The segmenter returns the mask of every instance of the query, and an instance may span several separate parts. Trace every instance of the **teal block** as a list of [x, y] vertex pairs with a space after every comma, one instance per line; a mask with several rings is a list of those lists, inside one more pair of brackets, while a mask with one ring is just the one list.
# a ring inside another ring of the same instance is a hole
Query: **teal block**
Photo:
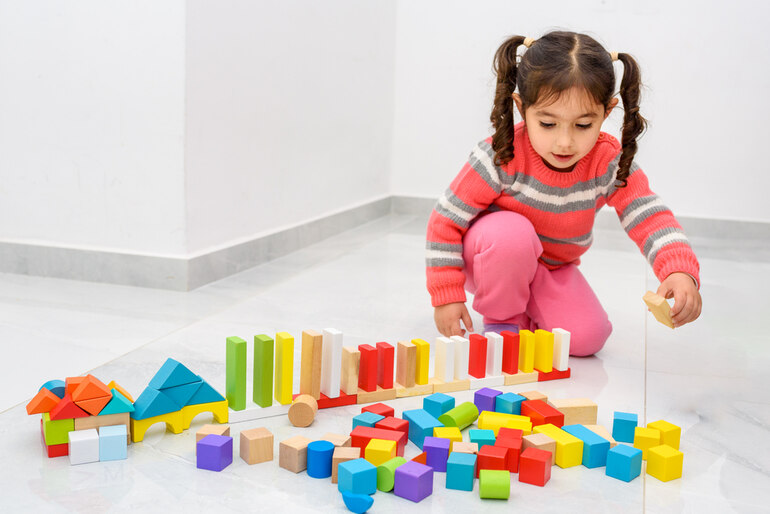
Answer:
[[475, 469], [477, 457], [476, 454], [470, 454], [455, 452], [451, 452], [447, 461], [446, 478], [446, 488], [458, 490], [469, 491], [473, 490], [475, 475]]
[[225, 397], [219, 393], [203, 379], [202, 383], [196, 392], [186, 405], [193, 405], [223, 401], [225, 400]]
[[134, 403], [134, 411], [131, 415], [131, 418], [138, 420], [144, 419], [181, 410], [182, 406], [175, 403], [169, 396], [158, 390], [147, 387], [140, 395]]
[[121, 393], [116, 389], [112, 388], [112, 399], [108, 403], [99, 413], [99, 415], [104, 415], [124, 413], [128, 412], [130, 413], [135, 411], [133, 404]]
[[350, 511], [356, 514], [364, 514], [373, 504], [374, 498], [368, 495], [356, 494], [347, 491], [343, 491], [342, 494], [345, 505]]
[[605, 466], [610, 445], [608, 441], [589, 429], [582, 425], [565, 425], [561, 429], [583, 441], [583, 457], [582, 464], [588, 468], [593, 468]]
[[126, 425], [117, 425], [113, 426], [106, 426], [98, 428], [99, 436], [99, 461], [123, 460], [127, 458], [127, 432]]
[[353, 417], [352, 424], [352, 429], [354, 429], [358, 426], [375, 427], [375, 424], [384, 418], [384, 416], [375, 413], [369, 412], [363, 412]]
[[190, 383], [163, 389], [161, 391], [172, 399], [176, 403], [182, 406], [187, 405], [190, 400], [201, 386], [203, 382], [198, 376], [198, 381]]
[[51, 380], [42, 385], [39, 389], [39, 391], [45, 388], [55, 395], [61, 399], [65, 396], [65, 381], [56, 379], [58, 380]]
[[521, 414], [521, 405], [523, 401], [526, 401], [526, 398], [520, 395], [511, 392], [507, 392], [497, 396], [495, 399], [495, 412], [519, 415]]
[[433, 428], [445, 426], [433, 416], [423, 409], [406, 410], [402, 414], [402, 419], [409, 421], [409, 429], [408, 438], [422, 450], [425, 437], [433, 436]]
[[634, 439], [635, 429], [638, 423], [638, 418], [637, 414], [620, 412], [616, 411], [613, 416], [612, 438], [619, 442], [624, 442], [633, 443]]
[[182, 364], [169, 357], [150, 381], [149, 387], [160, 390], [161, 389], [173, 387], [198, 381], [199, 377]]
[[618, 443], [615, 447], [610, 449], [607, 455], [605, 475], [624, 481], [629, 482], [641, 474], [642, 462], [642, 450]]
[[377, 468], [363, 458], [356, 459], [339, 463], [337, 472], [338, 488], [340, 492], [348, 491], [355, 494], [366, 494], [368, 495], [376, 493], [377, 477]]
[[485, 429], [469, 429], [469, 439], [471, 443], [478, 443], [478, 450], [481, 450], [482, 446], [487, 445], [494, 446], [496, 439], [493, 430]]
[[452, 397], [443, 393], [435, 393], [428, 396], [423, 399], [423, 410], [427, 411], [432, 416], [437, 419], [446, 412], [454, 408], [455, 406], [455, 399]]

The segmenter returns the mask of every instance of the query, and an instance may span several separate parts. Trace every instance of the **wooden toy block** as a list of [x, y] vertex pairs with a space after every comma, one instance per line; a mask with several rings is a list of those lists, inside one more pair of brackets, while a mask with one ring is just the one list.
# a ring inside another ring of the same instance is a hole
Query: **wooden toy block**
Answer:
[[535, 433], [544, 433], [556, 441], [555, 464], [562, 468], [566, 468], [576, 466], [582, 464], [583, 452], [583, 442], [579, 439], [552, 424], [545, 424], [532, 427]]
[[463, 453], [469, 453], [476, 454], [478, 451], [478, 443], [464, 442], [454, 442], [452, 446], [452, 452]]
[[480, 412], [487, 411], [495, 412], [496, 397], [502, 394], [502, 391], [484, 387], [474, 392], [474, 403]]
[[455, 452], [451, 452], [447, 460], [446, 479], [446, 488], [450, 489], [466, 491], [472, 491], [475, 477], [475, 472], [477, 457], [474, 453], [469, 452], [465, 453]]
[[185, 407], [201, 404], [211, 404], [225, 402], [226, 398], [218, 392], [209, 384], [204, 380], [201, 379], [201, 382], [197, 390], [187, 403], [186, 402]]
[[393, 490], [395, 482], [395, 472], [397, 468], [407, 462], [403, 457], [397, 456], [382, 464], [377, 467], [377, 490], [385, 492], [389, 492]]
[[275, 404], [269, 407], [261, 407], [254, 405], [241, 411], [229, 411], [229, 421], [232, 423], [238, 423], [246, 421], [251, 421], [279, 416], [288, 415], [291, 405]]
[[478, 424], [479, 428], [493, 431], [496, 436], [502, 426], [503, 427], [522, 430], [525, 434], [531, 432], [533, 427], [533, 422], [528, 416], [489, 411], [482, 411], [478, 418]]
[[478, 445], [478, 452], [485, 446], [493, 446], [495, 442], [495, 435], [492, 429], [470, 429], [468, 432], [470, 442]]
[[74, 377], [65, 377], [65, 395], [69, 395], [71, 396], [74, 391], [86, 378], [86, 376], [78, 376]]
[[673, 329], [674, 326], [671, 314], [671, 308], [665, 298], [651, 291], [647, 291], [643, 297], [643, 300], [657, 321]]
[[479, 411], [475, 404], [471, 402], [464, 402], [437, 418], [443, 426], [452, 427], [456, 427], [462, 430], [471, 425], [479, 416]]
[[182, 428], [186, 430], [190, 427], [193, 419], [201, 413], [208, 412], [212, 414], [214, 420], [219, 423], [228, 423], [229, 419], [229, 413], [227, 401], [224, 398], [220, 401], [188, 405], [182, 408], [180, 412], [182, 420]]
[[326, 397], [323, 393], [320, 394], [320, 398], [318, 400], [318, 408], [323, 409], [343, 406], [350, 405], [355, 405], [357, 402], [357, 395], [348, 395], [344, 393], [340, 392], [340, 395], [336, 398], [330, 398]]
[[320, 398], [321, 391], [320, 391], [322, 363], [323, 343], [323, 338], [322, 334], [312, 330], [306, 330], [302, 332], [300, 390], [300, 394], [308, 394], [317, 400]]
[[429, 381], [428, 379], [430, 356], [430, 344], [422, 339], [412, 339], [411, 342], [415, 345], [416, 349], [415, 374], [415, 385], [427, 385]]
[[170, 398], [180, 408], [188, 404], [189, 401], [194, 397], [197, 392], [203, 385], [203, 380], [200, 379], [195, 382], [161, 389], [162, 393]]
[[356, 494], [349, 491], [342, 491], [343, 500], [346, 508], [355, 514], [363, 514], [369, 510], [373, 504], [374, 500], [372, 496], [364, 494]]
[[550, 453], [550, 466], [555, 465], [556, 441], [548, 435], [541, 433], [534, 433], [529, 435], [524, 435], [522, 438], [522, 452], [528, 448], [537, 448], [535, 449], [546, 451]]
[[683, 463], [683, 453], [673, 447], [663, 444], [648, 449], [646, 473], [664, 482], [680, 478], [682, 477]]
[[462, 443], [462, 435], [459, 428], [455, 427], [434, 427], [433, 432], [433, 437], [446, 439], [449, 440], [449, 450], [450, 452], [454, 451], [455, 443]]
[[626, 445], [620, 444], [610, 449], [608, 453], [605, 471], [606, 475], [622, 481], [629, 482], [640, 475], [642, 466], [642, 451]]
[[339, 396], [340, 392], [341, 368], [341, 357], [343, 345], [343, 335], [341, 331], [333, 328], [328, 328], [323, 330], [322, 339], [322, 367], [320, 392], [330, 398], [335, 398]]
[[233, 441], [232, 437], [209, 434], [196, 443], [197, 447], [196, 452], [196, 464], [197, 468], [219, 472], [229, 466], [233, 460]]
[[338, 483], [338, 465], [341, 463], [360, 458], [361, 449], [356, 447], [335, 446], [332, 459], [332, 483]]
[[[500, 436], [496, 438], [494, 446], [506, 449], [507, 452], [505, 460], [508, 471], [512, 473], [517, 473], [519, 466], [519, 459], [522, 448], [522, 439], [520, 438], [502, 437]], [[500, 430], [505, 430], [504, 428]]]
[[311, 441], [310, 439], [298, 435], [280, 442], [279, 447], [279, 467], [295, 473], [299, 473], [307, 468], [307, 448]]
[[648, 449], [657, 446], [661, 444], [661, 436], [660, 431], [654, 428], [636, 427], [635, 429], [633, 446], [638, 449], [642, 450], [642, 459], [647, 461]]
[[519, 482], [526, 483], [543, 487], [550, 480], [552, 464], [550, 462], [552, 458], [551, 453], [534, 447], [530, 447], [523, 450], [520, 457], [519, 470]]
[[87, 429], [89, 430], [73, 431], [69, 432], [68, 437], [68, 442], [69, 446], [68, 451], [71, 465], [75, 465], [99, 461], [99, 435], [96, 429]]
[[130, 423], [131, 440], [135, 443], [142, 441], [147, 430], [151, 426], [160, 422], [165, 423], [167, 430], [177, 434], [182, 433], [184, 429], [184, 424], [181, 410], [139, 420], [131, 418]]
[[534, 372], [535, 342], [535, 337], [534, 333], [528, 330], [519, 330], [520, 343], [519, 364], [519, 368], [522, 372], [529, 373]]
[[[542, 424], [551, 424], [557, 427], [564, 426], [564, 414], [550, 406], [542, 400], [527, 400], [521, 403], [521, 414], [527, 416], [532, 420], [533, 427]], [[521, 396], [527, 396], [523, 392]]]
[[362, 412], [362, 413], [353, 417], [352, 422], [352, 426], [353, 430], [356, 426], [362, 426], [375, 427], [376, 423], [386, 418], [382, 416], [374, 413], [368, 412]]
[[444, 382], [437, 378], [430, 378], [429, 383], [432, 387], [433, 393], [447, 393], [463, 391], [470, 389], [470, 379], [460, 380], [455, 380], [448, 382]]
[[450, 441], [447, 439], [429, 436], [425, 436], [423, 443], [423, 449], [426, 454], [426, 464], [434, 469], [434, 471], [445, 472], [446, 470], [447, 461], [450, 451]]
[[370, 392], [360, 389], [358, 391], [356, 403], [360, 404], [393, 400], [397, 398], [397, 391], [395, 388], [385, 389], [377, 385], [375, 390]]
[[107, 386], [93, 375], [88, 374], [73, 391], [71, 394], [73, 401], [78, 402], [106, 396], [111, 396], [111, 393]]
[[58, 404], [61, 399], [46, 388], [41, 388], [35, 396], [26, 406], [27, 415], [37, 414], [41, 414], [45, 412], [49, 412]]
[[588, 429], [592, 431], [601, 437], [609, 441], [611, 449], [618, 444], [617, 443], [614, 438], [612, 438], [610, 431], [605, 427], [601, 425], [583, 425]]
[[240, 458], [250, 465], [273, 460], [273, 455], [274, 438], [272, 433], [267, 429], [263, 427], [240, 431]]
[[399, 398], [417, 396], [428, 395], [434, 393], [433, 385], [429, 383], [424, 385], [417, 385], [410, 387], [400, 387], [400, 383], [396, 383], [396, 397]]
[[375, 428], [398, 431], [404, 433], [408, 438], [409, 425], [408, 421], [400, 418], [396, 418], [391, 416], [392, 417], [386, 417], [374, 424]]
[[486, 373], [486, 377], [498, 376], [502, 376], [503, 339], [503, 336], [494, 332], [487, 332], [483, 335], [487, 338]]
[[328, 441], [333, 443], [335, 447], [351, 447], [352, 444], [351, 437], [348, 435], [332, 433], [325, 433], [321, 439]]
[[352, 442], [352, 446], [360, 448], [363, 452], [371, 439], [395, 440], [397, 444], [396, 456], [403, 456], [405, 447], [408, 439], [406, 434], [399, 431], [388, 430], [359, 426], [352, 430], [350, 434]]
[[452, 339], [445, 337], [438, 337], [435, 342], [434, 377], [438, 382], [446, 383], [454, 381], [455, 343]]
[[196, 433], [196, 442], [200, 441], [204, 437], [209, 434], [213, 434], [225, 436], [230, 436], [230, 426], [225, 424], [206, 424], [201, 427]]
[[571, 369], [569, 368], [564, 371], [560, 371], [555, 369], [549, 373], [537, 372], [537, 381], [540, 382], [554, 380], [569, 378], [571, 375]]
[[450, 339], [455, 342], [455, 360], [454, 358], [455, 367], [454, 376], [455, 380], [465, 380], [469, 379], [469, 375], [468, 371], [469, 367], [470, 341], [466, 338], [459, 336], [452, 336]]
[[507, 464], [508, 449], [503, 447], [496, 446], [492, 445], [481, 445], [477, 454], [477, 464], [476, 475], [479, 479], [481, 470], [503, 470], [508, 474], [508, 462]]
[[396, 389], [409, 389], [415, 387], [417, 347], [411, 342], [405, 341], [401, 341], [397, 343]]
[[363, 344], [358, 347], [360, 354], [359, 381], [359, 392], [371, 392], [376, 391], [377, 385], [377, 373], [378, 369], [377, 352], [376, 348], [368, 344]]
[[502, 499], [507, 500], [510, 495], [510, 473], [504, 470], [497, 470], [485, 469], [480, 471], [479, 482], [479, 494], [481, 499]]
[[96, 416], [100, 414], [102, 410], [112, 399], [112, 395], [110, 395], [101, 397], [84, 400], [76, 401], [76, 405], [86, 412], [92, 416]]
[[127, 413], [121, 413], [86, 417], [82, 418], [76, 418], [74, 421], [74, 430], [85, 430], [93, 428], [99, 429], [100, 427], [107, 426], [123, 425], [126, 427], [127, 443], [131, 442], [129, 438], [130, 432], [130, 414], [126, 412]]
[[48, 412], [44, 412], [42, 415], [42, 427], [45, 444], [50, 446], [51, 445], [65, 444], [69, 443], [68, 434], [75, 430], [74, 425], [74, 419], [68, 419], [52, 420]]
[[432, 436], [434, 427], [444, 426], [440, 421], [423, 409], [407, 410], [402, 412], [402, 418], [409, 422], [409, 439], [422, 450], [425, 437]]
[[342, 347], [342, 354], [341, 383], [341, 390], [348, 395], [356, 395], [358, 391], [360, 357], [360, 353], [357, 349], [348, 347]]
[[254, 335], [253, 360], [253, 402], [262, 407], [271, 407], [273, 398], [273, 375], [274, 353], [274, 340], [266, 334]]
[[468, 374], [472, 377], [480, 379], [486, 377], [487, 338], [479, 334], [470, 334], [469, 339], [469, 353]]
[[376, 467], [388, 461], [396, 456], [396, 451], [397, 445], [396, 441], [378, 439], [374, 438], [369, 441], [364, 451], [364, 456], [366, 460]]
[[510, 439], [521, 440], [524, 435], [524, 431], [520, 429], [516, 429], [505, 427], [501, 427], [498, 432], [497, 439]]
[[501, 335], [503, 338], [503, 347], [502, 370], [504, 373], [512, 375], [518, 373], [519, 349], [519, 334], [511, 331], [502, 331]]
[[553, 371], [554, 349], [554, 333], [541, 329], [537, 329], [535, 332], [535, 345], [534, 368], [539, 371], [546, 373]]
[[412, 461], [409, 461], [400, 466], [395, 470], [394, 493], [397, 496], [408, 499], [416, 503], [432, 494], [433, 488], [433, 469], [429, 466]]
[[539, 391], [534, 390], [532, 391], [526, 391], [517, 393], [522, 396], [527, 400], [539, 400], [545, 402], [549, 401], [547, 395]]
[[381, 403], [376, 403], [374, 404], [362, 407], [361, 412], [371, 412], [382, 415], [384, 417], [395, 417], [395, 412], [394, 408], [388, 405]]
[[231, 409], [236, 410], [245, 410], [246, 402], [247, 346], [246, 341], [238, 337], [235, 336], [226, 338], [226, 398]]
[[168, 358], [152, 378], [149, 383], [149, 387], [156, 389], [164, 389], [178, 386], [200, 381], [200, 377], [196, 375], [185, 366], [172, 358]]
[[350, 492], [356, 494], [370, 495], [375, 493], [377, 488], [377, 467], [371, 463], [368, 459], [359, 458], [339, 463], [338, 476], [338, 490], [341, 492]]
[[385, 390], [392, 389], [394, 388], [394, 375], [395, 349], [392, 345], [386, 342], [378, 342], [376, 345], [378, 356], [378, 365], [377, 382], [378, 386]]
[[120, 424], [121, 425], [103, 426], [98, 429], [99, 437], [99, 461], [123, 460], [127, 458], [128, 430], [126, 425]]
[[44, 429], [43, 425], [45, 421], [41, 418], [40, 422], [41, 442], [45, 453], [48, 458], [53, 458], [62, 456], [66, 456], [68, 453], [68, 443], [57, 444], [51, 445], [46, 444]]
[[106, 386], [111, 390], [116, 389], [122, 395], [132, 403], [135, 401], [132, 395], [128, 391], [113, 380]]
[[66, 393], [66, 385], [64, 381], [57, 379], [48, 381], [41, 386], [39, 390], [46, 389], [60, 399], [63, 398]]
[[427, 461], [427, 453], [423, 451], [423, 452], [411, 459], [411, 461], [426, 465]]
[[527, 399], [525, 397], [515, 393], [509, 392], [496, 396], [495, 400], [494, 411], [503, 413], [521, 415], [521, 403]]
[[286, 332], [277, 332], [275, 339], [275, 365], [274, 390], [275, 400], [282, 405], [288, 405], [292, 403], [293, 383], [294, 355], [294, 339], [292, 335]]
[[[332, 459], [335, 446], [330, 442], [321, 440], [317, 440], [310, 443], [307, 447], [307, 474], [312, 478], [322, 479], [331, 477], [332, 471]], [[338, 469], [338, 480], [341, 478]]]
[[577, 424], [569, 425], [565, 424], [562, 428], [564, 431], [580, 439], [583, 443], [583, 455], [582, 462], [585, 467], [590, 468], [602, 467], [606, 465], [607, 454], [610, 448], [609, 442], [596, 434], [582, 425]]
[[537, 382], [539, 378], [539, 372], [534, 371], [527, 373], [520, 371], [515, 374], [510, 374], [504, 373], [504, 385], [517, 385], [521, 384]]
[[575, 398], [573, 399], [551, 399], [547, 401], [549, 405], [564, 414], [564, 425], [595, 425], [597, 421], [598, 405], [588, 398]]
[[638, 414], [615, 411], [613, 415], [613, 420], [612, 437], [619, 442], [633, 443], [634, 441], [635, 430], [638, 423]]
[[435, 418], [438, 419], [441, 415], [455, 407], [455, 398], [442, 393], [434, 393], [423, 398], [423, 409], [425, 410]]
[[661, 435], [661, 444], [669, 446], [677, 450], [679, 449], [681, 433], [681, 428], [678, 426], [664, 420], [658, 420], [647, 424], [647, 428], [651, 428], [659, 430]]
[[318, 403], [312, 395], [302, 394], [295, 398], [288, 412], [289, 421], [296, 427], [307, 427], [314, 421], [318, 408]]
[[495, 387], [499, 387], [504, 385], [504, 376], [489, 376], [482, 378], [470, 378], [470, 389], [490, 388]]
[[51, 420], [59, 420], [86, 417], [90, 415], [75, 404], [69, 394], [66, 394], [49, 413]]
[[570, 339], [571, 335], [568, 331], [561, 328], [554, 328], [552, 332], [554, 337], [554, 348], [553, 353], [554, 357], [553, 366], [554, 370], [559, 371], [567, 371], [569, 367]]

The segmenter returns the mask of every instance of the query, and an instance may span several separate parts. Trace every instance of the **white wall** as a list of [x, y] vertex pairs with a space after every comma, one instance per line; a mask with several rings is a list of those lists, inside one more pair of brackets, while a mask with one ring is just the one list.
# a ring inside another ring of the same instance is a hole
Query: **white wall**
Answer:
[[[651, 179], [652, 186], [678, 214], [699, 217], [770, 221], [770, 210], [764, 197], [770, 188], [770, 170], [762, 156], [770, 132], [765, 119], [770, 109], [767, 91], [770, 81], [766, 58], [770, 49], [770, 32], [766, 27], [770, 4], [745, 1], [668, 1], [624, 2], [611, 0], [516, 2], [504, 0], [483, 0], [474, 2], [435, 0], [406, 0], [398, 2], [396, 57], [396, 97], [392, 183], [393, 194], [437, 197], [444, 191], [478, 141], [491, 134], [489, 116], [494, 89], [492, 57], [499, 44], [512, 34], [537, 37], [554, 28], [588, 32], [611, 50], [635, 54], [640, 63], [646, 88], [641, 108], [651, 127], [641, 141], [637, 159]], [[623, 113], [616, 110], [605, 129], [615, 134]]]

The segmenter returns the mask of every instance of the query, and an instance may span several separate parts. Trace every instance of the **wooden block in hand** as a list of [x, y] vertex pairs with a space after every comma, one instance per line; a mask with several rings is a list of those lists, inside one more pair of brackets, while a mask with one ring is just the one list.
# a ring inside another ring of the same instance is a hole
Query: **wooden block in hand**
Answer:
[[673, 321], [671, 315], [671, 309], [665, 298], [657, 294], [650, 291], [647, 291], [643, 298], [644, 301], [656, 319], [661, 323], [673, 329], [674, 327]]

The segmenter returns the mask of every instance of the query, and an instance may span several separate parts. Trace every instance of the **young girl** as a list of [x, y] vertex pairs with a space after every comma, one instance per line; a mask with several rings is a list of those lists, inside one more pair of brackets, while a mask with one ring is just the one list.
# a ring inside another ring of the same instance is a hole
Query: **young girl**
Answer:
[[[497, 85], [491, 120], [496, 133], [476, 146], [469, 159], [432, 211], [427, 232], [427, 284], [435, 311], [436, 327], [445, 336], [465, 334], [460, 322], [473, 332], [463, 287], [474, 295], [473, 308], [482, 315], [486, 331], [563, 328], [571, 332], [571, 354], [584, 357], [600, 350], [613, 329], [606, 313], [578, 268], [579, 258], [592, 243], [592, 229], [596, 212], [607, 203], [616, 210], [623, 227], [644, 254], [661, 283], [657, 294], [676, 300], [671, 313], [676, 327], [695, 320], [700, 315], [699, 264], [680, 225], [649, 187], [646, 176], [633, 160], [637, 148], [636, 139], [646, 126], [639, 110], [640, 73], [636, 62], [628, 53], [610, 54], [590, 36], [569, 32], [552, 32], [537, 40], [514, 35], [497, 50], [494, 61]], [[613, 60], [621, 60], [624, 70], [619, 93], [625, 110], [621, 143], [599, 129], [619, 100], [613, 97], [615, 82]], [[524, 121], [514, 126], [514, 104]], [[517, 49], [527, 46], [517, 66]]]

